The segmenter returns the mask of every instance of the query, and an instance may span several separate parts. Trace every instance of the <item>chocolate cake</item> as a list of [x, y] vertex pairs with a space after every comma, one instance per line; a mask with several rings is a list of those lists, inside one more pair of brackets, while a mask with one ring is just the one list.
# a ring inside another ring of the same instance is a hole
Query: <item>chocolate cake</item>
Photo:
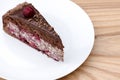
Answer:
[[23, 3], [18, 5], [14, 8], [10, 10], [5, 14], [3, 16], [3, 28], [5, 32], [14, 37], [27, 44], [37, 50], [40, 51], [45, 54], [49, 57], [52, 58], [57, 61], [63, 61], [63, 53], [64, 55], [63, 49], [64, 47], [61, 40], [59, 36], [55, 31], [54, 29], [46, 20], [36, 8], [30, 3], [25, 2]]

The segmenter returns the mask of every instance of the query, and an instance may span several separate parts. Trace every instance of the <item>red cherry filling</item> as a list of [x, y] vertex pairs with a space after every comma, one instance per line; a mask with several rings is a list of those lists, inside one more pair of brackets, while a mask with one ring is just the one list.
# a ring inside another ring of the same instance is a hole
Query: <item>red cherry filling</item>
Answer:
[[29, 18], [33, 17], [35, 14], [35, 12], [31, 6], [27, 6], [23, 8], [23, 13], [24, 17]]
[[40, 38], [38, 34], [36, 33], [34, 34], [35, 38], [36, 39], [40, 41]]
[[42, 52], [47, 54], [49, 51], [50, 50], [42, 50]]

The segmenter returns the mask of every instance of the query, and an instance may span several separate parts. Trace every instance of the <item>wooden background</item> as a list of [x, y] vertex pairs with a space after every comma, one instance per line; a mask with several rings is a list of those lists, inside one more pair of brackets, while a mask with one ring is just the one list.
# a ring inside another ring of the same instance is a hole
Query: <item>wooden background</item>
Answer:
[[[58, 80], [120, 80], [120, 0], [73, 0], [73, 2], [74, 2], [80, 6], [87, 12], [91, 19], [94, 25], [95, 33], [95, 44], [90, 56], [89, 57], [83, 65], [81, 66], [76, 70], [70, 74]], [[0, 80], [2, 80], [1, 78]]]
[[74, 2], [80, 6], [87, 12], [91, 19], [94, 25], [95, 33], [95, 44], [90, 56], [89, 57], [84, 64], [77, 69], [77, 70], [72, 73], [68, 75], [63, 78], [59, 79], [60, 80], [120, 80], [120, 0], [73, 0], [73, 2]]

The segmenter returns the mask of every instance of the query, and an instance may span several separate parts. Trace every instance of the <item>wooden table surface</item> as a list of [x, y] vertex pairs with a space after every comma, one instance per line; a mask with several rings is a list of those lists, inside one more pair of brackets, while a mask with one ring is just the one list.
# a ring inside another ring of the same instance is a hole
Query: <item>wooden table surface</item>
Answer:
[[73, 0], [73, 2], [74, 2], [83, 8], [87, 13], [91, 19], [94, 25], [95, 33], [95, 42], [94, 47], [92, 51], [90, 56], [88, 58], [85, 63], [76, 70], [70, 74], [58, 80], [120, 80], [120, 0]]
[[[92, 51], [90, 56], [88, 58], [85, 63], [76, 70], [70, 74], [58, 80], [120, 80], [120, 0], [73, 0], [73, 2], [74, 2], [80, 6], [87, 12], [91, 19], [94, 25], [95, 33], [95, 42], [94, 47]], [[0, 80], [2, 80], [1, 77]]]

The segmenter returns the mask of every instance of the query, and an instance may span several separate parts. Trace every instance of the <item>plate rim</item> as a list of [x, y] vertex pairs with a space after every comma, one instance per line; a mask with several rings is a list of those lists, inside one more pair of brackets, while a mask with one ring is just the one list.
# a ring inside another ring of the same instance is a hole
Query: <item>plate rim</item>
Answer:
[[[92, 51], [94, 45], [95, 37], [94, 39], [95, 33], [95, 32], [93, 32], [93, 40], [91, 49], [89, 53], [89, 54], [83, 62], [82, 60], [82, 63], [76, 68], [67, 74], [60, 77], [59, 78], [63, 77], [69, 74], [75, 70], [83, 64], [90, 55], [91, 50]], [[91, 23], [93, 27], [92, 26], [93, 30], [94, 31], [94, 27], [92, 22], [90, 18], [84, 10], [79, 6], [77, 4], [70, 0], [66, 0], [72, 2], [73, 4], [78, 6], [82, 11], [84, 11], [84, 12], [88, 17], [91, 22]], [[58, 78], [57, 77], [57, 79], [58, 79]]]

